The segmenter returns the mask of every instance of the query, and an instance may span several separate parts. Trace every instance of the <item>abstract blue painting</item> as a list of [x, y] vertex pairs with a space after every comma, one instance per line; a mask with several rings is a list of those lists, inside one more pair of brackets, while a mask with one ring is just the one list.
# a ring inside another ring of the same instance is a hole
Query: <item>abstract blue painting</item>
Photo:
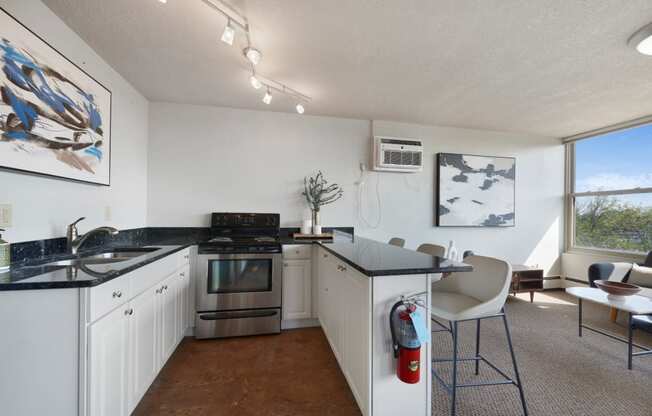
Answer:
[[43, 174], [97, 184], [110, 185], [111, 111], [111, 92], [39, 37], [24, 26], [1, 8], [0, 10], [0, 167]]

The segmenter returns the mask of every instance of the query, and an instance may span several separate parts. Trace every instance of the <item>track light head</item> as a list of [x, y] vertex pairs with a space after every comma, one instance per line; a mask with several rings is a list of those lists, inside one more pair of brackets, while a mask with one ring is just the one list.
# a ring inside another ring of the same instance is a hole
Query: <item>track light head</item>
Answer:
[[254, 66], [259, 64], [262, 58], [262, 53], [258, 50], [254, 48], [250, 47], [248, 47], [243, 50], [243, 52], [248, 61], [252, 63]]
[[232, 25], [231, 20], [232, 19], [228, 19], [227, 24], [221, 37], [221, 41], [231, 46], [233, 45], [235, 37], [235, 31]]
[[251, 84], [253, 88], [257, 90], [261, 88], [263, 84], [262, 83], [253, 73], [250, 77], [250, 84]]
[[306, 111], [305, 110], [304, 106], [300, 103], [299, 102], [296, 106], [296, 110], [298, 114], [302, 114]]
[[265, 104], [269, 105], [271, 103], [272, 99], [272, 97], [271, 90], [268, 88], [262, 100]]

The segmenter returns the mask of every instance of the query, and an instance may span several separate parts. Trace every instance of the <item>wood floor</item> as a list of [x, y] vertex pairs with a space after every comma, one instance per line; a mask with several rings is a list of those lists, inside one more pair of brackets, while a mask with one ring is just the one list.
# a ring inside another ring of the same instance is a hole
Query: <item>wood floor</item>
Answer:
[[133, 415], [176, 415], [211, 416], [232, 415], [247, 416], [316, 415], [359, 416], [360, 412], [321, 329], [317, 327], [287, 331], [277, 335], [198, 341], [188, 337], [182, 342], [159, 375], [135, 411]]

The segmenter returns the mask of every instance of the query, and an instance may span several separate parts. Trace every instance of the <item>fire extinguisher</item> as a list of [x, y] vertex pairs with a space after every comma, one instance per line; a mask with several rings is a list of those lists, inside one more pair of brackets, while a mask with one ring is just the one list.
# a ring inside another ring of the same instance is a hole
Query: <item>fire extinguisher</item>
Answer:
[[409, 384], [414, 384], [419, 382], [420, 376], [420, 354], [421, 345], [415, 328], [410, 316], [416, 309], [416, 305], [400, 301], [392, 306], [390, 313], [390, 329], [392, 338], [394, 357], [398, 359], [397, 366], [397, 377], [402, 381]]

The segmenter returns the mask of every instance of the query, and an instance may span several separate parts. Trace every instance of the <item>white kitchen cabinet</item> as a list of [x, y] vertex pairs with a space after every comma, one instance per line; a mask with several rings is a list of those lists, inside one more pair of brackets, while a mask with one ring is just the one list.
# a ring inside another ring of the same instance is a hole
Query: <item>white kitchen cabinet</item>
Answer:
[[368, 414], [368, 399], [370, 394], [369, 387], [371, 335], [370, 330], [370, 316], [369, 312], [370, 298], [370, 291], [369, 278], [355, 271], [345, 269], [343, 271], [344, 278], [342, 292], [345, 296], [344, 303], [342, 347], [343, 351], [344, 366], [350, 387], [360, 407], [363, 414]]
[[178, 295], [177, 326], [177, 338], [181, 339], [184, 337], [186, 329], [190, 326], [190, 288], [191, 284], [190, 279], [190, 265], [188, 264], [182, 266], [182, 267], [178, 273], [178, 286], [177, 291]]
[[323, 249], [319, 249], [318, 258], [318, 309], [319, 319], [333, 352], [361, 410], [364, 416], [369, 414], [370, 386], [369, 381], [371, 354], [370, 320], [371, 292], [370, 281], [368, 277], [362, 275]]
[[157, 375], [159, 367], [158, 351], [159, 339], [158, 319], [160, 304], [160, 287], [151, 288], [138, 296], [131, 301], [129, 307], [134, 312], [129, 317], [129, 341], [130, 345], [129, 403], [130, 411], [135, 408]]
[[[170, 273], [178, 265], [177, 260], [162, 262], [121, 277], [135, 279], [129, 287], [141, 290], [142, 280], [148, 279], [155, 284], [89, 325], [87, 331], [89, 360], [80, 364], [86, 368], [86, 387], [82, 386], [81, 391], [86, 390], [88, 411], [80, 413], [92, 416], [118, 416], [131, 414], [159, 372], [182, 339], [189, 322], [188, 309], [189, 283], [189, 263], [180, 260], [181, 268]], [[94, 310], [92, 302], [100, 297], [89, 296], [89, 309]], [[151, 277], [158, 273], [158, 279]], [[98, 314], [88, 314], [91, 318]], [[177, 255], [184, 256], [185, 252]]]
[[296, 319], [311, 319], [312, 311], [311, 301], [312, 297], [311, 270], [311, 260], [285, 260], [283, 264], [283, 298], [282, 303], [283, 319], [287, 320]]
[[318, 304], [316, 279], [313, 275], [313, 244], [291, 244], [283, 246], [283, 259], [284, 263], [283, 272], [282, 320], [281, 325], [283, 329], [318, 326], [317, 306]]
[[329, 281], [327, 276], [331, 273], [331, 269], [329, 265], [331, 255], [321, 248], [317, 254], [317, 287], [318, 291], [317, 300], [317, 316], [324, 331], [328, 333], [328, 320], [327, 322], [328, 313], [327, 309], [330, 303], [327, 299], [329, 293], [329, 289], [328, 287]]
[[160, 331], [160, 349], [159, 370], [165, 363], [174, 351], [178, 343], [178, 335], [177, 324], [179, 312], [177, 294], [179, 282], [176, 272], [163, 281], [161, 285], [159, 325]]
[[121, 307], [114, 310], [103, 318], [90, 325], [88, 332], [88, 349], [89, 355], [88, 370], [89, 414], [93, 416], [120, 416], [128, 414], [128, 387], [129, 351], [128, 337], [129, 327], [129, 307]]

